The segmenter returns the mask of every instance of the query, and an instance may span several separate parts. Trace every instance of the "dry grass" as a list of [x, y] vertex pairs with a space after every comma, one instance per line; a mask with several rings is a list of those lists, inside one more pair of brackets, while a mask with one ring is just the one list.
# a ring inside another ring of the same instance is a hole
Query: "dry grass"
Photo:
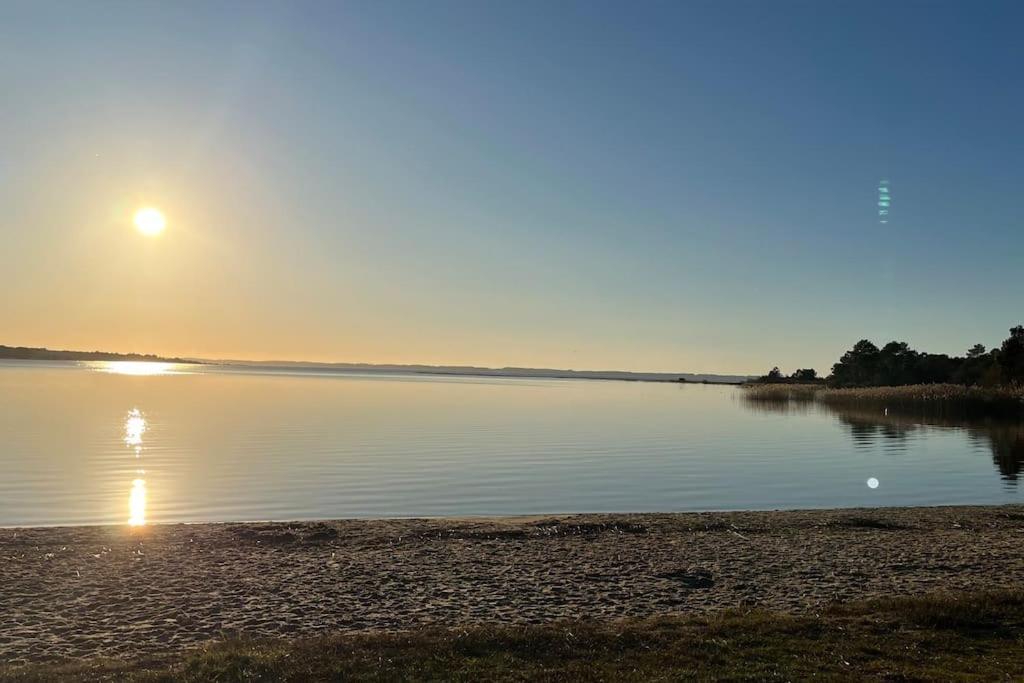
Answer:
[[947, 413], [969, 416], [1018, 416], [1024, 414], [1024, 386], [984, 387], [969, 387], [952, 384], [928, 384], [893, 387], [874, 387], [835, 389], [827, 389], [817, 394], [817, 400], [832, 407], [877, 408], [896, 410], [912, 410], [928, 414], [940, 414]]
[[882, 599], [835, 606], [810, 615], [733, 610], [709, 617], [668, 617], [607, 622], [567, 622], [545, 625], [428, 629], [399, 634], [333, 636], [292, 640], [228, 640], [162, 659], [127, 662], [112, 660], [38, 664], [0, 670], [0, 679], [14, 681], [277, 681], [400, 681], [411, 680], [488, 681], [507, 680], [578, 681], [719, 680], [744, 681], [821, 679], [847, 681], [874, 680], [959, 681], [1024, 679], [1024, 592], [1006, 592]]
[[788, 412], [793, 405], [819, 403], [835, 409], [855, 409], [912, 413], [919, 416], [944, 416], [971, 418], [998, 417], [1024, 417], [1024, 385], [992, 387], [971, 387], [953, 384], [936, 384], [851, 388], [826, 388], [819, 384], [753, 384], [743, 385], [741, 397], [755, 407], [766, 406], [777, 412]]

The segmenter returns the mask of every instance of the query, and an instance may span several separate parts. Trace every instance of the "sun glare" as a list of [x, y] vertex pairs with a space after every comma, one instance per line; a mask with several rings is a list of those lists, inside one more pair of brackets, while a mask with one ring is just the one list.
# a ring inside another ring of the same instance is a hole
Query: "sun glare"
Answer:
[[138, 231], [147, 236], [156, 236], [163, 232], [166, 226], [166, 220], [164, 214], [156, 208], [146, 207], [138, 210], [134, 216], [134, 223]]
[[[136, 477], [133, 481], [129, 496], [129, 518], [127, 523], [131, 526], [144, 526], [146, 522], [146, 482], [143, 476], [146, 472], [140, 467], [136, 468]], [[136, 460], [140, 458], [143, 445], [143, 435], [147, 430], [147, 422], [142, 412], [137, 407], [129, 411], [124, 424], [125, 435], [124, 440], [127, 446], [133, 449]]]
[[174, 371], [175, 364], [167, 362], [141, 361], [102, 361], [96, 366], [100, 371], [109, 373], [122, 375], [145, 376], [176, 374]]
[[145, 479], [137, 478], [132, 481], [132, 487], [129, 496], [129, 506], [130, 516], [128, 522], [129, 526], [144, 526], [146, 523], [146, 498], [147, 496]]

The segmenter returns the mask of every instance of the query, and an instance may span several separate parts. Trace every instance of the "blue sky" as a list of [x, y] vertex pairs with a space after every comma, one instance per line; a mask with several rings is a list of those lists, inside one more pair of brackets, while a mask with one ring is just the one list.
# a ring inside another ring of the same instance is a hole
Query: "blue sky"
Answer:
[[[811, 366], [823, 371], [858, 338], [899, 339], [934, 352], [959, 353], [977, 341], [991, 345], [1022, 319], [1024, 236], [1020, 193], [1024, 172], [1021, 7], [1012, 3], [867, 2], [565, 3], [518, 2], [214, 3], [12, 3], [0, 10], [0, 195], [1, 266], [11, 296], [0, 299], [5, 343], [257, 358], [739, 372]], [[168, 215], [168, 232], [154, 245], [125, 230], [122, 219], [140, 202], [156, 205]], [[893, 199], [888, 225], [879, 223], [876, 204], [880, 179], [889, 179]]]

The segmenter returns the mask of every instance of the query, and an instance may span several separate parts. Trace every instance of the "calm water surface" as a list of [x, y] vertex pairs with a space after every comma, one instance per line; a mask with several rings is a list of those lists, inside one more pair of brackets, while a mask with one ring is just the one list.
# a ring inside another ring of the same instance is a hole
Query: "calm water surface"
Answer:
[[998, 428], [919, 424], [882, 415], [831, 414], [813, 407], [801, 410], [750, 407], [735, 387], [628, 382], [380, 375], [169, 365], [0, 361], [0, 526], [405, 516], [488, 515], [615, 511], [661, 511], [1022, 502], [1017, 476], [1024, 458], [1024, 434], [1019, 425]]

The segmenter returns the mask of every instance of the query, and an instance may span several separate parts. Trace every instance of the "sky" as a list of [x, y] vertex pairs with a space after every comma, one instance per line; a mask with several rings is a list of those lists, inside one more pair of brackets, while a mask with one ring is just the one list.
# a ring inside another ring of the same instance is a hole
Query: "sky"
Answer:
[[[1024, 87], [1023, 4], [990, 2], [396, 2], [61, 2], [6, 0], [0, 14], [0, 344], [222, 358], [747, 373], [812, 366], [823, 372], [858, 339], [905, 340], [917, 349], [954, 354], [977, 342], [995, 345], [1024, 317], [1024, 208]], [[134, 229], [131, 215], [142, 206], [158, 207], [168, 218], [163, 234], [149, 238]], [[876, 206], [883, 179], [893, 199], [884, 224]]]

